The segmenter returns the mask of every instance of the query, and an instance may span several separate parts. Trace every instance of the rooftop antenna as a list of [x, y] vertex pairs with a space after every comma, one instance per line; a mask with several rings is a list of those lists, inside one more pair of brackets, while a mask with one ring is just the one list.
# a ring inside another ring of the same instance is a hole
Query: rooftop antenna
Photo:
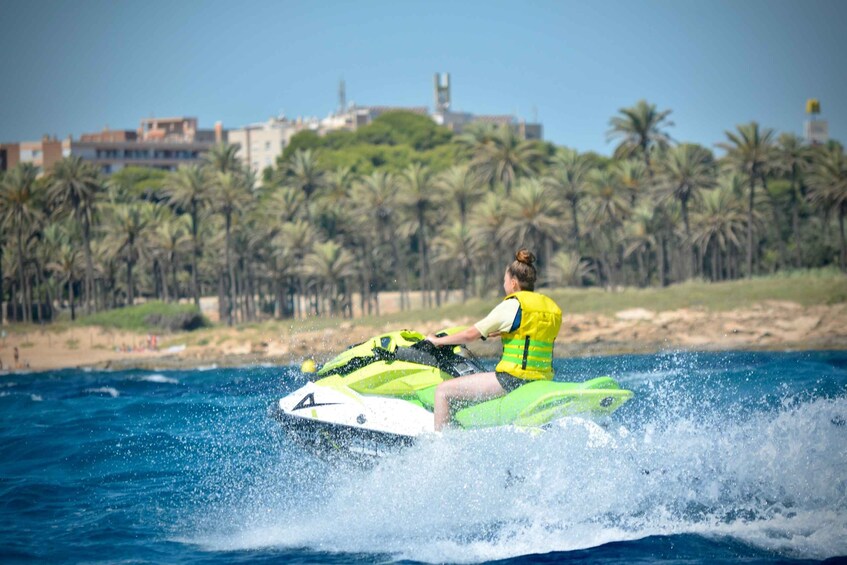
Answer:
[[436, 73], [434, 76], [434, 86], [435, 112], [442, 114], [449, 111], [451, 103], [450, 77], [449, 73]]

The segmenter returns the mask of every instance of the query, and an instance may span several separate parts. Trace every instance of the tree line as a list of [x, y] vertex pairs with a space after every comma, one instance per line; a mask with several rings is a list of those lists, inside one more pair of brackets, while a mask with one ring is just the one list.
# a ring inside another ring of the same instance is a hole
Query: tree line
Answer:
[[236, 145], [216, 145], [200, 162], [168, 172], [131, 166], [106, 178], [95, 165], [71, 155], [41, 175], [32, 164], [22, 163], [0, 176], [0, 298], [9, 305], [10, 320], [43, 321], [54, 308], [86, 314], [133, 304], [140, 298], [200, 303], [200, 296], [217, 295], [221, 318], [230, 325], [269, 317], [352, 316], [354, 296], [362, 313], [379, 315], [379, 292], [397, 291], [402, 309], [410, 308], [410, 291], [421, 291], [425, 307], [440, 305], [447, 290], [460, 290], [464, 298], [494, 293], [504, 264], [521, 245], [535, 250], [544, 284], [551, 286], [662, 286], [695, 278], [718, 282], [788, 269], [846, 266], [847, 161], [840, 142], [810, 147], [801, 138], [750, 123], [726, 131], [717, 156], [711, 148], [672, 140], [670, 113], [642, 100], [611, 118], [607, 137], [617, 144], [612, 158], [521, 138], [510, 128], [476, 124], [457, 136], [426, 118], [402, 112], [388, 113], [355, 132], [338, 132], [322, 137], [309, 132], [296, 135], [273, 167], [257, 175], [238, 159]]

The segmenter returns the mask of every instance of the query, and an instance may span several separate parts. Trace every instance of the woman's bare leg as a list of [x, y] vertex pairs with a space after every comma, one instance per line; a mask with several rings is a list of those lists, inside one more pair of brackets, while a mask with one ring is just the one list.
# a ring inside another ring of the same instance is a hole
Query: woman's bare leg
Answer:
[[450, 422], [450, 400], [486, 400], [504, 395], [506, 392], [502, 387], [493, 372], [489, 372], [455, 378], [443, 382], [436, 386], [434, 408], [434, 425], [436, 432], [441, 430]]

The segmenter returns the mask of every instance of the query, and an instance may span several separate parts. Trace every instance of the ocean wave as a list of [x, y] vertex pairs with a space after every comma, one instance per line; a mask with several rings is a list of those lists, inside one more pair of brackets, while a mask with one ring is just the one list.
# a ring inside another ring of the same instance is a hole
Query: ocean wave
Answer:
[[120, 392], [114, 387], [103, 386], [103, 387], [85, 389], [82, 393], [89, 395], [95, 395], [108, 396], [112, 398], [116, 398], [120, 396]]
[[43, 401], [43, 397], [41, 395], [22, 392], [11, 391], [0, 391], [0, 398], [11, 397], [21, 397], [28, 398], [34, 402], [39, 402]]
[[135, 380], [146, 382], [164, 384], [179, 384], [179, 380], [159, 374], [152, 374], [139, 377], [138, 376]]

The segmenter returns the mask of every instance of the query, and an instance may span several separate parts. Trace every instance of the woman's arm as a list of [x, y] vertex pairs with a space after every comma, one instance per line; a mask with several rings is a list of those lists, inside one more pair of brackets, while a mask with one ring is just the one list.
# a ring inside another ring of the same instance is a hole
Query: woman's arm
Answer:
[[474, 326], [471, 326], [460, 332], [450, 335], [441, 337], [437, 337], [433, 334], [428, 335], [426, 339], [437, 346], [455, 345], [469, 343], [475, 341], [481, 337], [480, 331]]

